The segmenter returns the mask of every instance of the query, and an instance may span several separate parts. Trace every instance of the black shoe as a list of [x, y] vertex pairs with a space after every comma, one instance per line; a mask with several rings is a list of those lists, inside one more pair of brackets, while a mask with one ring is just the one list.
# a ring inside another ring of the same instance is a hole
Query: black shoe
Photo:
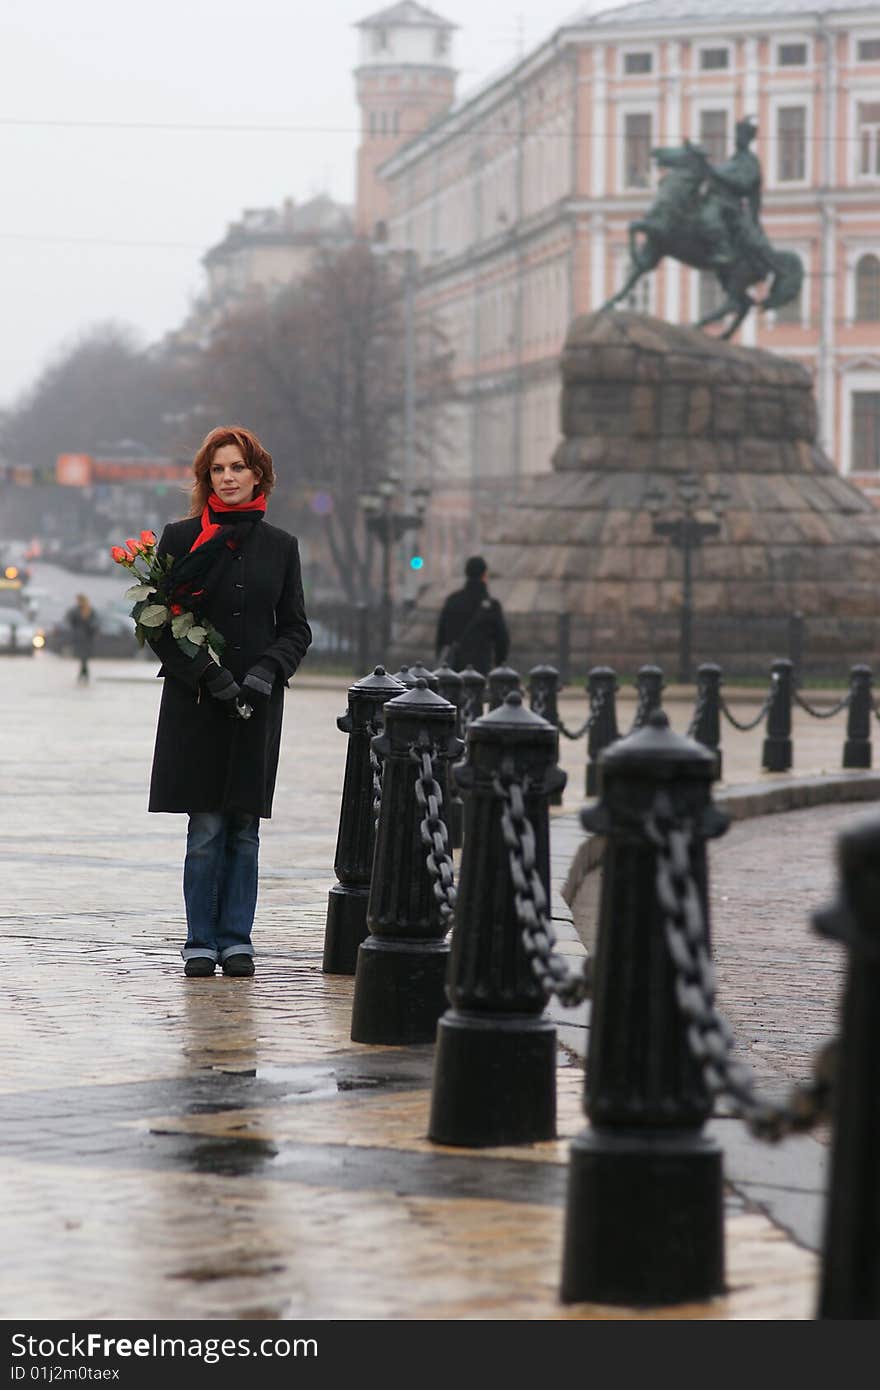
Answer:
[[212, 959], [202, 956], [186, 959], [184, 966], [184, 974], [188, 977], [213, 977], [215, 972], [215, 963]]
[[249, 955], [244, 953], [235, 953], [225, 958], [222, 963], [222, 967], [224, 975], [239, 977], [249, 977], [254, 975], [255, 971], [253, 958]]

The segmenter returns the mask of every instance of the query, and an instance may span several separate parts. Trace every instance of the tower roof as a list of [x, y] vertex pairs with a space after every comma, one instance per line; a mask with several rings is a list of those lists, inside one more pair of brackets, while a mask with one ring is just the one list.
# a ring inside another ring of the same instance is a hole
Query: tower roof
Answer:
[[411, 0], [403, 0], [356, 23], [354, 27], [363, 28], [400, 26], [440, 28], [450, 30], [457, 28], [456, 24], [446, 20], [428, 8]]

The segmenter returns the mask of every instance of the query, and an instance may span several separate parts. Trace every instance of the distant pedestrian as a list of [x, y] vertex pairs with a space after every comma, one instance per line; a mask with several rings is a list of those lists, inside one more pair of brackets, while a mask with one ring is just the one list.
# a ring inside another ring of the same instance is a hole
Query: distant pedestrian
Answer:
[[272, 458], [252, 432], [237, 426], [213, 429], [194, 457], [191, 517], [165, 526], [156, 552], [175, 558], [168, 595], [211, 624], [225, 641], [218, 665], [204, 644], [192, 655], [186, 655], [167, 626], [151, 644], [162, 662], [159, 675], [164, 677], [151, 779], [149, 811], [189, 814], [183, 881], [187, 933], [182, 952], [185, 976], [213, 978], [218, 962], [226, 976], [254, 975], [251, 936], [257, 901], [260, 817], [271, 817], [280, 745], [285, 687], [311, 644], [311, 632], [305, 616], [298, 539], [263, 520], [275, 477]]
[[66, 621], [72, 632], [72, 652], [81, 664], [76, 679], [81, 683], [86, 683], [90, 680], [89, 660], [92, 655], [98, 624], [97, 617], [86, 594], [78, 594], [76, 598], [76, 603], [66, 614]]
[[456, 671], [471, 665], [485, 676], [495, 666], [505, 662], [509, 649], [509, 634], [500, 602], [490, 596], [487, 586], [488, 568], [483, 556], [473, 556], [467, 560], [464, 571], [466, 579], [464, 587], [450, 594], [445, 601], [439, 617], [436, 636], [436, 649], [438, 664], [446, 664]]

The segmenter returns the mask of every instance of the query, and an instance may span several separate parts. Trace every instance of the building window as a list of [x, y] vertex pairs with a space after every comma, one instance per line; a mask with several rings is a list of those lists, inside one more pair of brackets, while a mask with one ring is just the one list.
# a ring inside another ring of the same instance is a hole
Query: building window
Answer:
[[855, 271], [855, 320], [862, 322], [880, 322], [880, 257], [870, 253], [861, 257], [857, 263]]
[[804, 180], [806, 171], [806, 109], [803, 105], [779, 107], [777, 111], [777, 140], [778, 144], [777, 161], [777, 177], [779, 182], [798, 182]]
[[880, 471], [880, 391], [853, 391], [852, 398], [852, 471], [859, 473]]
[[864, 177], [880, 177], [880, 102], [857, 102], [857, 113], [859, 174]]
[[625, 75], [637, 75], [648, 74], [653, 71], [653, 53], [648, 51], [625, 53], [623, 59], [623, 70]]
[[698, 315], [700, 319], [704, 318], [719, 309], [726, 298], [726, 294], [714, 273], [710, 271], [703, 270], [698, 273]]
[[377, 53], [387, 49], [389, 45], [388, 40], [388, 30], [382, 27], [378, 27], [373, 34], [373, 50]]
[[728, 116], [726, 110], [705, 110], [700, 112], [698, 142], [705, 150], [711, 162], [715, 163], [720, 162], [725, 158], [728, 147]]
[[880, 61], [880, 37], [876, 38], [871, 38], [861, 39], [857, 41], [857, 62], [875, 62]]
[[396, 109], [392, 114], [391, 127], [391, 133], [395, 135], [399, 134], [399, 113]]
[[777, 64], [781, 67], [797, 67], [806, 66], [808, 55], [807, 43], [802, 42], [795, 43], [780, 43], [777, 49]]
[[377, 113], [374, 111], [370, 111], [369, 116], [369, 132], [372, 137], [377, 134]]
[[715, 71], [729, 68], [729, 49], [725, 47], [702, 48], [699, 53], [699, 68], [703, 71]]
[[651, 161], [650, 154], [652, 142], [652, 120], [650, 112], [627, 113], [624, 118], [624, 186], [628, 188], [648, 188], [650, 181]]
[[447, 30], [438, 30], [435, 34], [434, 46], [435, 56], [444, 56], [449, 50], [449, 44], [450, 36]]

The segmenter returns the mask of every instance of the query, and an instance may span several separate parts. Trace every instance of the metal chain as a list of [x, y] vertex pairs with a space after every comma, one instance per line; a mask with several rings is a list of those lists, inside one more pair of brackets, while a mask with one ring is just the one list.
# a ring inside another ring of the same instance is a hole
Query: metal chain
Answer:
[[534, 830], [525, 813], [524, 793], [528, 786], [528, 778], [521, 784], [516, 781], [510, 768], [502, 768], [502, 773], [493, 777], [493, 788], [503, 804], [501, 822], [504, 840], [509, 852], [509, 865], [514, 891], [515, 908], [522, 933], [522, 940], [534, 974], [547, 996], [555, 994], [565, 1007], [575, 1007], [591, 995], [591, 962], [586, 958], [581, 974], [571, 973], [564, 957], [554, 951], [556, 939], [547, 910], [547, 896], [535, 863], [536, 840]]
[[432, 746], [410, 747], [410, 755], [418, 767], [415, 785], [415, 792], [418, 806], [425, 813], [419, 827], [422, 841], [427, 848], [426, 864], [432, 883], [433, 892], [438, 904], [441, 921], [447, 930], [452, 926], [456, 897], [452, 857], [449, 852], [447, 827], [440, 813], [443, 803], [442, 789], [436, 779], [434, 769], [435, 750]]
[[381, 730], [381, 726], [377, 727], [373, 721], [367, 721], [365, 726], [369, 741], [369, 751], [372, 780], [372, 789], [373, 793], [372, 806], [374, 825], [377, 826], [381, 807], [382, 785], [383, 762], [372, 746], [372, 740]]
[[638, 697], [636, 709], [631, 727], [629, 731], [630, 735], [642, 727], [645, 721], [649, 704], [649, 695], [646, 689], [642, 688], [638, 688]]
[[688, 1024], [687, 1039], [691, 1053], [701, 1067], [704, 1084], [711, 1095], [726, 1095], [733, 1103], [734, 1114], [743, 1120], [755, 1137], [773, 1142], [793, 1133], [806, 1131], [829, 1116], [837, 1042], [826, 1044], [815, 1056], [811, 1082], [794, 1087], [782, 1106], [758, 1095], [750, 1068], [731, 1057], [734, 1039], [728, 1024], [716, 1009], [714, 969], [709, 952], [708, 937], [698, 890], [690, 868], [690, 851], [693, 838], [692, 825], [674, 818], [667, 793], [660, 792], [646, 822], [647, 837], [657, 850], [656, 892], [663, 911], [665, 936], [676, 975], [675, 987], [678, 1004]]
[[708, 701], [708, 691], [705, 685], [698, 688], [697, 699], [693, 715], [687, 729], [687, 737], [694, 738], [707, 707]]
[[758, 713], [753, 720], [745, 722], [738, 721], [728, 707], [722, 695], [719, 699], [719, 705], [720, 711], [729, 722], [737, 729], [744, 732], [752, 730], [762, 722], [769, 710], [773, 694], [772, 688], [764, 701]]
[[477, 716], [477, 708], [482, 702], [477, 700], [476, 696], [468, 695], [461, 706], [460, 723], [462, 735], [466, 734], [468, 728]]
[[833, 717], [850, 704], [851, 695], [849, 691], [837, 704], [827, 710], [820, 710], [812, 706], [795, 690], [793, 694], [793, 701], [808, 714], [814, 718], [823, 719]]
[[599, 687], [590, 694], [590, 713], [582, 726], [576, 731], [570, 731], [560, 718], [558, 722], [559, 731], [566, 737], [572, 740], [577, 740], [592, 729], [597, 721], [605, 705], [606, 695], [605, 687]]

